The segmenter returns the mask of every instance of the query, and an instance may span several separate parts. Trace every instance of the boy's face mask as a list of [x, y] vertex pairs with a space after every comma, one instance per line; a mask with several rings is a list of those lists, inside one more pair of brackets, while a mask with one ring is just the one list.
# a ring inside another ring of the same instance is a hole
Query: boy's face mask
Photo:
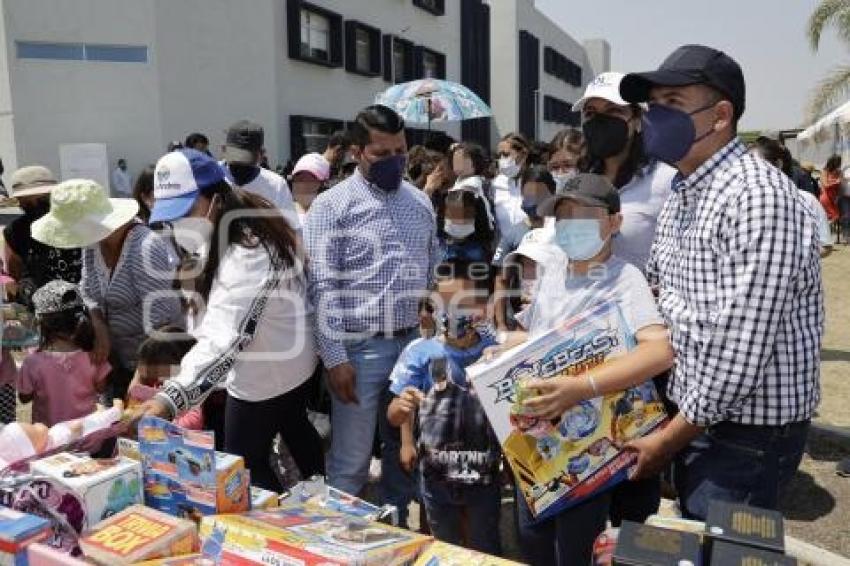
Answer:
[[476, 321], [476, 317], [468, 314], [460, 315], [448, 312], [443, 312], [437, 317], [437, 321], [440, 332], [448, 338], [455, 340], [459, 340], [467, 336], [474, 328]]

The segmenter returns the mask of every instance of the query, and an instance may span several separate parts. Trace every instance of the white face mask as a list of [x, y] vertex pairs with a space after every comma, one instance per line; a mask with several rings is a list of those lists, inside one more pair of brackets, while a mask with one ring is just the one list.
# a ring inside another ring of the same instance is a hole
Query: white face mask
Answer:
[[172, 222], [173, 234], [176, 244], [189, 255], [204, 258], [208, 255], [210, 245], [214, 230], [214, 225], [207, 217], [185, 217]]
[[564, 188], [569, 180], [575, 177], [579, 172], [575, 169], [571, 169], [569, 172], [561, 174], [552, 174], [556, 184], [556, 192]]
[[445, 220], [444, 227], [445, 233], [450, 237], [456, 239], [464, 239], [472, 235], [475, 231], [475, 226], [471, 223], [458, 223], [451, 220]]
[[537, 284], [537, 279], [521, 279], [520, 290], [521, 294], [520, 298], [522, 303], [527, 304], [532, 303]]
[[501, 157], [498, 162], [499, 166], [499, 172], [504, 175], [511, 178], [516, 177], [520, 170], [519, 166], [516, 162], [515, 158], [511, 157]]

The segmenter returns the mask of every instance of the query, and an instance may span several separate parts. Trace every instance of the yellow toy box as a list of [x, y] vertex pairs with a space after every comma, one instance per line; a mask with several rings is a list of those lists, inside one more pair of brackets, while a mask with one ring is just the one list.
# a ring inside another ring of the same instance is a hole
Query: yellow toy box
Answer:
[[630, 466], [634, 463], [634, 455], [620, 448], [626, 443], [649, 433], [666, 421], [665, 409], [651, 380], [624, 391], [579, 403], [565, 412], [561, 418], [551, 421], [527, 415], [522, 401], [536, 394], [523, 385], [527, 379], [580, 375], [634, 348], [635, 342], [617, 305], [606, 302], [566, 321], [546, 334], [508, 351], [495, 359], [470, 366], [467, 371], [531, 512], [537, 520], [545, 519], [625, 480]]
[[110, 517], [132, 505], [143, 502], [141, 465], [137, 462], [123, 457], [111, 459], [94, 459], [87, 455], [64, 452], [31, 463], [30, 468], [33, 473], [47, 476], [57, 481], [75, 493], [83, 500], [86, 513], [86, 521], [85, 526], [89, 528], [104, 519]]
[[251, 504], [251, 509], [272, 509], [280, 506], [279, 497], [277, 493], [254, 486], [250, 486]]
[[443, 542], [435, 541], [426, 548], [412, 566], [522, 566], [519, 563], [475, 551]]
[[194, 523], [167, 515], [163, 513], [143, 506], [139, 505], [127, 509], [117, 515], [102, 522], [79, 542], [86, 556], [97, 563], [106, 566], [132, 564], [145, 560], [188, 554], [198, 550], [197, 530]]
[[305, 566], [381, 565], [392, 566], [411, 563], [422, 548], [431, 538], [386, 525], [364, 521], [344, 514], [302, 505], [284, 504], [281, 508], [272, 510], [256, 510], [243, 515], [221, 515], [204, 517], [201, 524], [202, 554], [222, 566], [233, 566], [245, 564], [301, 564]]

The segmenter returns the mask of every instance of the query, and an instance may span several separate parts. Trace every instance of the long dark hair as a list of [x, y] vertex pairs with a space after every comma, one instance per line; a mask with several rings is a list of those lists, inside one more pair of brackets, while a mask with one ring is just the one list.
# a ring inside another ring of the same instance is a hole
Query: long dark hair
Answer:
[[[221, 255], [225, 250], [218, 244], [225, 240], [228, 245], [236, 244], [251, 247], [263, 246], [269, 253], [274, 264], [280, 269], [295, 267], [297, 258], [297, 241], [295, 232], [281, 214], [272, 214], [279, 209], [261, 197], [240, 189], [233, 189], [224, 181], [202, 190], [202, 194], [211, 199], [218, 194], [219, 203], [216, 217], [211, 219], [215, 225], [208, 259], [197, 281], [196, 291], [207, 300], [221, 260]], [[230, 213], [237, 213], [235, 218], [228, 223], [226, 237], [222, 237], [223, 220]], [[261, 214], [249, 214], [258, 210]]]
[[[614, 179], [613, 185], [619, 189], [631, 182], [634, 177], [642, 175], [645, 167], [650, 164], [650, 160], [644, 150], [644, 146], [641, 132], [636, 131], [631, 140], [631, 144], [626, 159], [620, 166]], [[595, 158], [587, 156], [584, 167], [580, 166], [583, 172], [596, 173], [594, 174], [605, 175], [605, 164], [603, 159]], [[635, 116], [634, 117], [639, 120], [643, 111], [639, 105], [630, 103], [630, 107]]]
[[834, 173], [838, 172], [841, 168], [842, 164], [842, 159], [840, 155], [835, 154], [830, 157], [827, 161], [824, 169], [828, 172]]
[[155, 165], [147, 165], [140, 173], [135, 183], [132, 193], [133, 198], [139, 203], [139, 211], [138, 215], [146, 224], [150, 216], [151, 212], [143, 197], [152, 194], [154, 189], [154, 181]]
[[448, 237], [444, 230], [446, 207], [450, 199], [460, 199], [464, 209], [473, 209], [475, 213], [474, 219], [475, 231], [468, 240], [480, 243], [488, 249], [492, 246], [495, 234], [488, 215], [486, 200], [468, 191], [462, 190], [443, 194], [438, 198], [436, 208], [438, 236], [444, 239]]
[[37, 317], [40, 332], [39, 349], [43, 350], [48, 348], [56, 339], [68, 340], [82, 350], [88, 352], [94, 350], [94, 330], [88, 310], [84, 307], [77, 308], [56, 313], [42, 314]]

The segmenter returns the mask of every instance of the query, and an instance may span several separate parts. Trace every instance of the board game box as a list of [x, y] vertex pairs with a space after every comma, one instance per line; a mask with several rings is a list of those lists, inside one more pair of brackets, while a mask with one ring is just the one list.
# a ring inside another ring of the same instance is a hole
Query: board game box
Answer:
[[795, 558], [756, 548], [717, 541], [712, 544], [710, 566], [795, 566], [799, 563]]
[[204, 517], [201, 524], [202, 550], [204, 556], [223, 566], [251, 563], [266, 564], [302, 564], [306, 566], [358, 565], [363, 566], [377, 565], [392, 566], [410, 563], [432, 538], [379, 523], [369, 522], [344, 514], [308, 506], [284, 503], [280, 509], [257, 510], [241, 515], [221, 515]]
[[566, 321], [546, 334], [510, 350], [492, 360], [480, 362], [466, 369], [531, 512], [538, 521], [549, 517], [625, 480], [630, 466], [634, 463], [634, 455], [623, 450], [622, 445], [654, 430], [666, 420], [665, 409], [651, 380], [625, 391], [582, 402], [569, 410], [559, 419], [552, 421], [534, 418], [524, 413], [523, 400], [535, 394], [523, 386], [527, 379], [577, 376], [633, 349], [636, 343], [617, 305], [606, 302]]
[[139, 425], [139, 449], [144, 470], [144, 484], [145, 504], [173, 515], [198, 520], [201, 516], [219, 513], [238, 513], [250, 509], [249, 474], [241, 457], [214, 451], [214, 433], [187, 430], [162, 419], [144, 416]]
[[471, 565], [480, 566], [521, 566], [520, 563], [478, 552], [465, 548], [438, 541], [435, 541], [424, 550], [414, 564], [414, 566], [467, 566]]
[[770, 510], [722, 501], [711, 501], [709, 507], [705, 523], [706, 534], [710, 541], [724, 541], [758, 548], [782, 554], [784, 550], [784, 527], [782, 514], [778, 511]]
[[112, 459], [96, 459], [84, 454], [64, 452], [30, 463], [30, 469], [35, 474], [41, 474], [56, 480], [78, 495], [84, 502], [86, 513], [86, 525], [90, 527], [134, 504], [143, 503], [141, 466], [138, 462], [120, 457]]
[[665, 529], [624, 520], [618, 532], [616, 547], [612, 562], [613, 566], [697, 566], [701, 565], [702, 551], [699, 538], [696, 534]]
[[86, 557], [104, 566], [132, 564], [140, 561], [188, 554], [197, 551], [199, 546], [196, 525], [190, 521], [179, 519], [141, 505], [136, 505], [98, 524], [93, 530], [79, 541]]
[[0, 508], [0, 564], [12, 566], [27, 566], [27, 558], [26, 549], [29, 545], [47, 538], [50, 530], [50, 523], [44, 518], [19, 512], [8, 508]]

